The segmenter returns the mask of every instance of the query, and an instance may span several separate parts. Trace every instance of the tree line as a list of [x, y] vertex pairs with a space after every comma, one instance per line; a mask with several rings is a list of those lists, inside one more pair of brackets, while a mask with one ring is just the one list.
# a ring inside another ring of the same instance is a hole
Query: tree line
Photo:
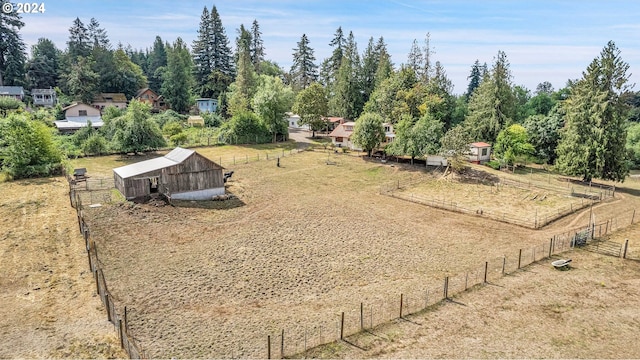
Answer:
[[[12, 13], [0, 18], [0, 31], [9, 35], [0, 38], [0, 85], [19, 85], [28, 88], [56, 88], [63, 102], [79, 101], [90, 102], [98, 92], [123, 92], [130, 100], [138, 89], [148, 87], [164, 96], [176, 119], [192, 110], [196, 97], [218, 99], [218, 112], [207, 117], [207, 124], [214, 127], [219, 141], [241, 143], [274, 141], [287, 137], [286, 111], [294, 111], [313, 131], [324, 130], [327, 115], [356, 120], [356, 140], [370, 150], [376, 149], [381, 123], [394, 124], [396, 139], [384, 149], [386, 153], [415, 159], [438, 153], [451, 155], [463, 152], [465, 145], [475, 140], [493, 144], [497, 160], [510, 165], [524, 161], [554, 164], [558, 170], [587, 179], [596, 178], [623, 180], [629, 169], [640, 164], [640, 93], [631, 91], [627, 64], [622, 59], [615, 43], [609, 42], [579, 79], [568, 80], [566, 86], [556, 91], [549, 82], [541, 82], [533, 92], [514, 83], [506, 53], [499, 51], [490, 65], [477, 60], [471, 65], [466, 92], [459, 95], [453, 94], [453, 85], [432, 48], [430, 35], [412, 41], [405, 63], [394, 65], [383, 37], [369, 39], [364, 51], [360, 52], [353, 33], [338, 27], [328, 45], [333, 50], [328, 58], [317, 62], [310, 39], [304, 33], [292, 49], [292, 67], [286, 70], [268, 59], [258, 20], [238, 28], [232, 45], [216, 7], [209, 9], [205, 6], [201, 14], [196, 39], [189, 45], [179, 38], [170, 43], [158, 36], [148, 49], [136, 49], [120, 44], [112, 45], [104, 28], [93, 17], [86, 25], [77, 17], [71, 25], [66, 49], [60, 50], [48, 39], [40, 38], [28, 57], [19, 33], [23, 24], [18, 14]], [[124, 126], [125, 121], [115, 121], [93, 135], [93, 143], [100, 135], [111, 149], [125, 150], [111, 126]], [[156, 118], [136, 105], [113, 119], [132, 113], [128, 118]], [[175, 130], [164, 132], [177, 141], [185, 137]], [[153, 122], [161, 134], [166, 124], [161, 120]], [[136, 126], [149, 132], [154, 126]], [[120, 127], [120, 135], [130, 131]]]

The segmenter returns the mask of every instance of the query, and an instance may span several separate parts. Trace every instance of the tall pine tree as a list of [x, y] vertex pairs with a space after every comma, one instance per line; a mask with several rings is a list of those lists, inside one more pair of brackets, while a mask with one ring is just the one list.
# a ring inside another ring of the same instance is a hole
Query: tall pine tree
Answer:
[[101, 28], [99, 22], [95, 18], [91, 18], [89, 24], [87, 28], [88, 34], [93, 47], [97, 47], [99, 46], [104, 48], [109, 49], [111, 45], [107, 34], [105, 29]]
[[192, 59], [187, 46], [181, 38], [177, 38], [172, 46], [166, 45], [167, 57], [167, 65], [163, 74], [162, 93], [172, 110], [182, 113], [186, 113], [190, 105], [190, 92], [193, 82], [193, 74], [192, 70], [193, 66]]
[[[20, 29], [24, 26], [20, 16], [15, 9], [9, 13], [2, 12], [0, 15], [0, 86], [14, 86], [23, 85], [25, 70], [26, 55], [25, 53], [26, 47], [19, 33]], [[11, 2], [7, 0], [1, 0], [1, 6]]]
[[159, 92], [162, 84], [162, 72], [167, 63], [167, 56], [164, 44], [160, 36], [156, 36], [152, 49], [147, 58], [146, 76], [147, 76], [149, 83], [149, 88], [156, 92]]
[[299, 91], [306, 88], [317, 79], [317, 65], [313, 62], [315, 61], [314, 50], [309, 45], [309, 41], [305, 33], [303, 34], [300, 41], [297, 44], [297, 48], [294, 48], [293, 59], [293, 63], [290, 72], [291, 80], [291, 84], [294, 91]]
[[51, 40], [44, 38], [39, 38], [37, 44], [31, 47], [31, 58], [28, 63], [27, 68], [27, 75], [29, 84], [33, 88], [46, 88], [58, 86], [58, 62], [61, 54], [60, 50], [56, 48], [55, 44]]
[[193, 41], [192, 50], [194, 68], [195, 88], [195, 92], [201, 96], [205, 97], [209, 97], [212, 95], [210, 90], [208, 88], [209, 77], [213, 69], [213, 50], [211, 47], [213, 43], [212, 23], [210, 18], [210, 14], [206, 6], [205, 6], [201, 15], [200, 22], [200, 26], [198, 30], [198, 37]]
[[557, 151], [558, 157], [556, 163], [558, 169], [565, 174], [582, 176], [583, 180], [588, 181], [594, 178], [623, 181], [629, 173], [625, 143], [627, 133], [625, 121], [628, 108], [620, 96], [629, 89], [629, 64], [623, 61], [614, 42], [610, 41], [597, 58], [588, 66], [581, 79], [572, 85], [569, 98], [563, 102], [566, 123]]
[[261, 36], [262, 34], [259, 27], [258, 21], [254, 19], [251, 29], [251, 44], [250, 48], [251, 60], [254, 66], [254, 68], [257, 74], [261, 73], [260, 65], [264, 59], [265, 55], [266, 55], [262, 38]]
[[78, 17], [73, 22], [72, 28], [69, 28], [69, 39], [67, 43], [68, 48], [67, 51], [70, 58], [71, 62], [74, 62], [76, 58], [81, 57], [86, 57], [90, 55], [91, 49], [91, 41], [88, 29]]

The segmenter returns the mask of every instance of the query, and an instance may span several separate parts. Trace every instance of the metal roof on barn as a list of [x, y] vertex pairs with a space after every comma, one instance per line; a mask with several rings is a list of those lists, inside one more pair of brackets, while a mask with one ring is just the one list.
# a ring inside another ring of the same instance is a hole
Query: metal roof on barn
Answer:
[[136, 163], [116, 168], [112, 170], [122, 178], [127, 178], [155, 171], [181, 163], [187, 159], [190, 156], [195, 153], [195, 151], [178, 147], [165, 155], [165, 156]]

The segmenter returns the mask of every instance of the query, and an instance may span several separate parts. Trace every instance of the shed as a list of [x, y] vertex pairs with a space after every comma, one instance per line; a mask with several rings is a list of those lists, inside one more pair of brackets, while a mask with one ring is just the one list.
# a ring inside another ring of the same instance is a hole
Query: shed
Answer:
[[113, 169], [115, 186], [128, 200], [148, 196], [155, 193], [161, 193], [173, 199], [184, 200], [208, 200], [215, 196], [224, 194], [225, 190], [223, 178], [223, 167], [192, 150], [177, 147], [164, 156], [120, 167]]
[[482, 164], [486, 162], [490, 161], [491, 145], [487, 143], [483, 142], [474, 142], [469, 145], [469, 149], [470, 151], [468, 157], [470, 162], [478, 164]]

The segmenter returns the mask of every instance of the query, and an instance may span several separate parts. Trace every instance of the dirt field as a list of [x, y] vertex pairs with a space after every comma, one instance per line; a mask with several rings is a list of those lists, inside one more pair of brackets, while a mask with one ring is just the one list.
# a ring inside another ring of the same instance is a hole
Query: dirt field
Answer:
[[74, 210], [70, 207], [67, 194], [68, 186], [63, 177], [0, 183], [0, 305], [0, 358], [111, 358], [127, 356], [121, 351], [114, 327], [107, 321], [104, 308], [96, 294], [92, 275], [89, 271], [84, 243], [76, 225]]
[[273, 161], [237, 165], [228, 191], [238, 196], [238, 200], [201, 209], [196, 203], [186, 203], [187, 207], [158, 207], [147, 205], [121, 205], [88, 210], [91, 232], [96, 242], [109, 288], [119, 306], [129, 306], [131, 331], [150, 357], [266, 357], [266, 335], [276, 336], [285, 328], [287, 346], [299, 348], [306, 327], [316, 339], [335, 337], [339, 311], [358, 308], [360, 302], [373, 303], [395, 299], [398, 294], [433, 285], [440, 289], [443, 277], [457, 274], [496, 258], [548, 241], [549, 236], [567, 228], [586, 224], [591, 213], [596, 220], [617, 216], [616, 228], [630, 224], [632, 211], [639, 203], [634, 189], [620, 190], [618, 199], [598, 205], [536, 231], [472, 216], [456, 214], [380, 195], [378, 185], [391, 181], [413, 181], [426, 177], [422, 169], [365, 161], [358, 158], [313, 152], [307, 152], [284, 159], [278, 169]]
[[640, 305], [640, 262], [610, 257], [580, 250], [563, 254], [573, 260], [570, 271], [559, 271], [550, 266], [550, 261], [539, 262], [489, 285], [479, 287], [463, 294], [428, 311], [399, 320], [347, 339], [349, 343], [341, 342], [315, 349], [309, 353], [308, 357], [341, 358], [601, 358], [636, 358], [640, 352], [640, 344], [636, 341], [640, 320], [637, 310]]

